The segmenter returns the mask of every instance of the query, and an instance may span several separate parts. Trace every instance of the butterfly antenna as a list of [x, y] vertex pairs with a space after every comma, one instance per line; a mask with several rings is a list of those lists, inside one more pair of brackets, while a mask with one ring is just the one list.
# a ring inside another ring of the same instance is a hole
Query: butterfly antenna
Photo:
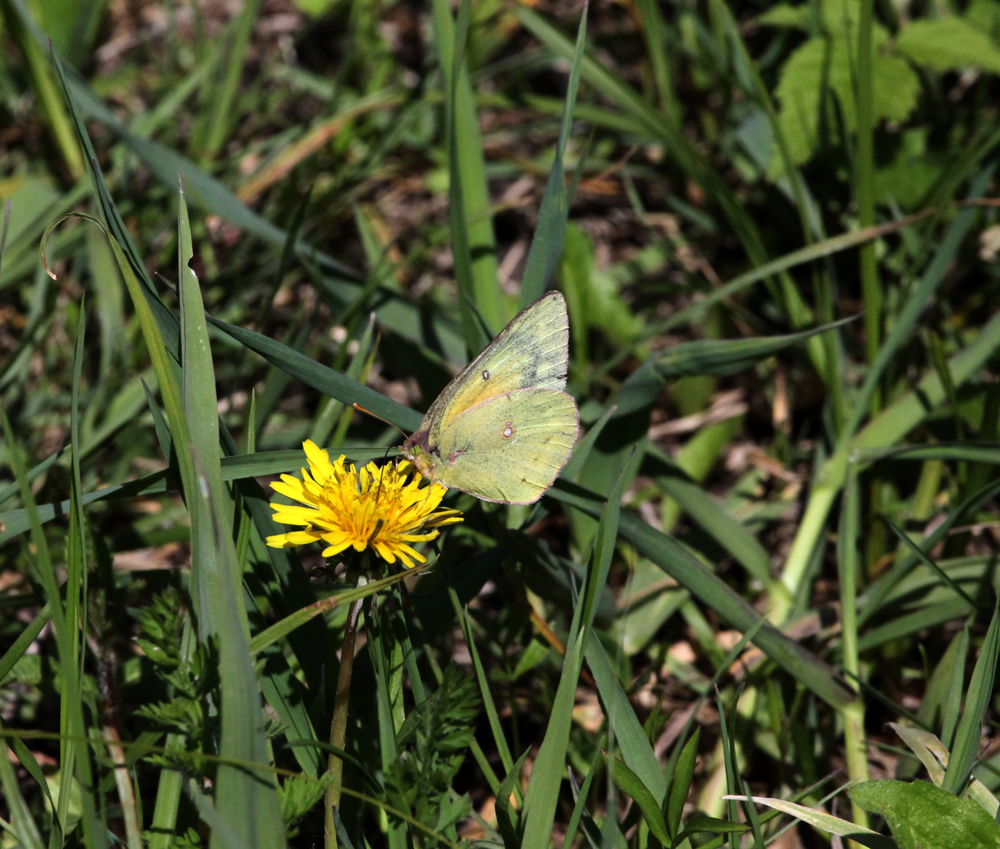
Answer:
[[373, 417], [381, 421], [396, 430], [405, 438], [407, 438], [407, 434], [397, 426], [380, 416], [370, 411], [356, 403], [351, 404], [354, 409]]

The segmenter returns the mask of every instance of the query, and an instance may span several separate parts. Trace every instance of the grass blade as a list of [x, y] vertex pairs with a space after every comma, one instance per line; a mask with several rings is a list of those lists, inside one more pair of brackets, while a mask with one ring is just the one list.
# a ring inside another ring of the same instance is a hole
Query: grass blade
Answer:
[[555, 151], [554, 160], [540, 207], [538, 221], [526, 262], [521, 284], [520, 305], [522, 309], [541, 297], [559, 263], [563, 251], [569, 207], [569, 201], [565, 179], [564, 158], [571, 130], [579, 82], [581, 62], [584, 52], [587, 16], [589, 5], [585, 3], [582, 12], [572, 59], [559, 135]]
[[973, 766], [979, 754], [982, 724], [991, 701], [1000, 651], [1000, 597], [995, 602], [991, 622], [970, 680], [966, 700], [965, 709], [959, 722], [952, 751], [942, 788], [957, 795], [964, 790], [970, 779]]

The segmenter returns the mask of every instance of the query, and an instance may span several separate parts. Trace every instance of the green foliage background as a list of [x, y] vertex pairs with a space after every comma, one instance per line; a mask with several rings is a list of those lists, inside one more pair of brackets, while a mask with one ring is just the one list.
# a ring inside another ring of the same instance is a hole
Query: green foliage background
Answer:
[[[749, 792], [817, 807], [849, 781], [881, 779], [851, 793], [855, 838], [941, 847], [996, 838], [997, 750], [981, 729], [996, 720], [998, 427], [1000, 414], [996, 187], [1000, 1], [904, 6], [856, 0], [778, 4], [631, 0], [593, 5], [315, 0], [171, 5], [0, 0], [0, 196], [7, 204], [0, 258], [0, 728], [12, 757], [0, 756], [0, 846], [425, 846], [438, 845], [763, 846], [787, 822], [721, 797]], [[537, 506], [510, 507], [449, 495], [466, 518], [425, 551], [433, 566], [406, 577], [374, 572], [366, 586], [315, 551], [270, 550], [269, 478], [301, 468], [305, 438], [359, 463], [392, 455], [399, 432], [352, 409], [355, 403], [409, 433], [455, 369], [550, 285], [565, 292], [572, 328], [569, 389], [580, 403], [583, 436], [560, 480]], [[364, 604], [343, 750], [329, 745], [348, 606]], [[818, 845], [833, 820], [804, 815], [800, 845]], [[890, 720], [927, 734], [901, 754]], [[324, 798], [340, 787], [335, 832], [324, 830]], [[331, 753], [344, 762], [343, 782], [326, 772]], [[921, 767], [938, 789], [909, 783]], [[950, 808], [941, 793], [972, 799]]]

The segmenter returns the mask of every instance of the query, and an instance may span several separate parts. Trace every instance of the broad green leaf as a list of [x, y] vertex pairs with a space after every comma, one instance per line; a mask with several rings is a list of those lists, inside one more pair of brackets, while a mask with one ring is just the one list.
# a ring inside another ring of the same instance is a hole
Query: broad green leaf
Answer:
[[785, 4], [777, 4], [755, 18], [753, 22], [759, 25], [781, 27], [790, 27], [803, 30], [807, 29], [812, 12], [808, 3], [803, 3], [796, 6]]
[[[919, 759], [934, 784], [940, 787], [944, 779], [945, 769], [949, 761], [950, 754], [947, 748], [937, 736], [921, 729], [894, 723], [888, 723]], [[978, 779], [972, 778], [964, 795], [979, 804], [995, 819], [1000, 809], [1000, 800]], [[952, 646], [958, 643], [957, 637]]]
[[919, 66], [925, 66], [937, 71], [960, 70], [974, 66], [990, 73], [1000, 73], [1000, 50], [987, 33], [961, 18], [952, 16], [933, 19], [923, 19], [914, 21], [904, 28], [896, 39], [896, 50]]
[[1000, 825], [977, 803], [957, 797], [927, 782], [917, 781], [911, 783], [878, 779], [855, 786], [847, 790], [853, 802], [869, 811], [884, 816], [900, 849], [955, 849], [959, 847], [974, 847], [981, 849], [1000, 847]]
[[[853, 131], [856, 125], [851, 52], [855, 46], [846, 37], [835, 35], [829, 38], [813, 37], [796, 49], [784, 64], [776, 91], [780, 106], [779, 119], [793, 163], [800, 164], [809, 160], [824, 140], [820, 136], [820, 130], [837, 126], [837, 109], [842, 115], [848, 131]], [[916, 106], [920, 89], [918, 76], [904, 59], [876, 52], [872, 71], [879, 84], [874, 89], [873, 117], [877, 120], [904, 121]], [[888, 33], [877, 25], [873, 33], [876, 50], [887, 41]], [[774, 158], [774, 168], [781, 167], [779, 159]]]

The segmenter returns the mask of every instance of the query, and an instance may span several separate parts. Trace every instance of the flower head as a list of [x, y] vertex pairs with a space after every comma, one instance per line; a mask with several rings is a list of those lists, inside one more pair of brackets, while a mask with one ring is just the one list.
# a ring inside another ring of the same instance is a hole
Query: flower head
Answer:
[[302, 480], [286, 474], [271, 485], [274, 490], [300, 503], [295, 505], [272, 503], [275, 521], [304, 528], [268, 537], [267, 544], [272, 547], [287, 548], [322, 540], [327, 545], [322, 554], [328, 558], [351, 547], [360, 552], [371, 546], [383, 560], [393, 564], [398, 557], [408, 569], [416, 561], [425, 562], [426, 558], [411, 547], [410, 543], [432, 540], [439, 535], [439, 526], [462, 521], [461, 512], [449, 509], [437, 509], [446, 491], [440, 483], [421, 488], [422, 479], [409, 463], [380, 466], [370, 462], [358, 472], [353, 464], [345, 465], [345, 456], [331, 463], [328, 452], [307, 440], [303, 445], [310, 467], [302, 469]]

